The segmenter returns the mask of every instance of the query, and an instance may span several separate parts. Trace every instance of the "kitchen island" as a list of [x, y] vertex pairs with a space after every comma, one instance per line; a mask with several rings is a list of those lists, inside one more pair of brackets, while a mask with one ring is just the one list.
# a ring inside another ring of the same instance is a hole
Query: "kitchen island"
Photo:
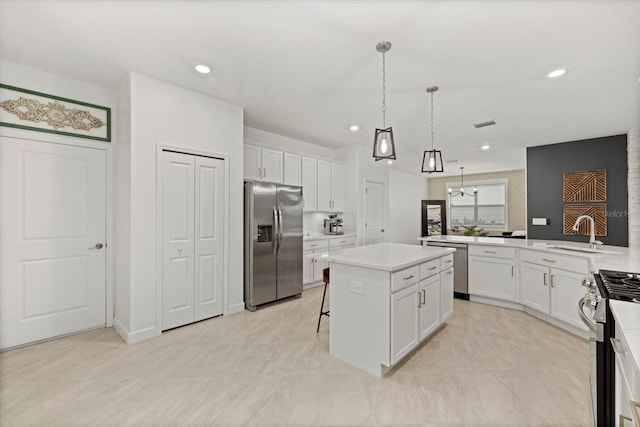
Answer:
[[383, 243], [331, 252], [318, 256], [329, 262], [331, 287], [330, 298], [331, 323], [330, 330], [330, 354], [377, 376], [381, 377], [420, 343], [438, 329], [453, 312], [453, 249], [401, 244]]

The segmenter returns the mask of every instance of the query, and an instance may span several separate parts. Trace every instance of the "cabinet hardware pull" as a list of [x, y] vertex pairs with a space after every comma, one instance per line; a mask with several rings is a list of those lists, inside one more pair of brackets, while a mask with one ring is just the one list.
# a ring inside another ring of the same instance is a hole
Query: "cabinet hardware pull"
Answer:
[[422, 296], [422, 302], [420, 302], [424, 305], [426, 305], [426, 296], [425, 289], [423, 289], [421, 290]]
[[263, 168], [263, 177], [266, 177], [267, 176], [266, 169], [267, 168]]
[[616, 353], [623, 354], [627, 353], [626, 352], [621, 343], [620, 339], [612, 338], [610, 338], [611, 343], [614, 351]]
[[551, 274], [550, 277], [550, 283], [551, 287], [555, 287], [555, 283], [554, 279], [555, 275]]
[[544, 258], [541, 260], [548, 262], [554, 263], [557, 261], [553, 260]]
[[312, 244], [314, 245], [310, 245], [310, 247], [315, 247], [318, 245], [316, 244]]
[[543, 283], [546, 287], [548, 285], [548, 281], [547, 279], [548, 273], [544, 273], [543, 279]]
[[431, 267], [427, 269], [430, 271], [435, 269], [438, 267], [433, 266], [435, 267]]
[[513, 266], [512, 265], [511, 274], [513, 278], [514, 276], [514, 271], [515, 267]]
[[490, 251], [486, 250], [483, 252], [488, 253], [495, 254], [498, 252], [494, 251]]
[[414, 277], [414, 275], [409, 275], [411, 276], [403, 277], [403, 280], [408, 280]]
[[445, 263], [451, 263], [454, 261], [450, 260], [446, 260]]
[[261, 175], [261, 168], [257, 168], [257, 175], [260, 179]]

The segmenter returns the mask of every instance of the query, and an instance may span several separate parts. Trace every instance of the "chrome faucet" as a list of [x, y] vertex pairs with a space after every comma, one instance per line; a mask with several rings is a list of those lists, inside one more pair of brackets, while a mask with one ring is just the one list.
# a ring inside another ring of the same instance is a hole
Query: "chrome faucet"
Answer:
[[590, 236], [589, 242], [591, 250], [596, 248], [604, 243], [595, 239], [595, 223], [594, 219], [590, 216], [586, 215], [582, 215], [577, 218], [575, 223], [573, 227], [573, 231], [579, 231], [579, 225], [584, 219], [588, 219], [590, 223]]

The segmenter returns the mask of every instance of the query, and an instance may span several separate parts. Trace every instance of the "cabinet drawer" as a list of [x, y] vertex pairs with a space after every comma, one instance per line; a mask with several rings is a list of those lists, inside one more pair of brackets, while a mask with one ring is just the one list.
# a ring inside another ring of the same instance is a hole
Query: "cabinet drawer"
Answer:
[[356, 239], [354, 235], [350, 237], [338, 238], [328, 239], [329, 244], [329, 248], [343, 247], [344, 246], [351, 245], [355, 245], [355, 243]]
[[419, 271], [421, 280], [438, 273], [440, 269], [440, 260], [439, 258], [420, 264]]
[[542, 265], [586, 274], [589, 274], [589, 260], [585, 258], [559, 254], [540, 251], [524, 250], [520, 250], [520, 260]]
[[468, 250], [468, 254], [474, 256], [480, 256], [500, 258], [515, 259], [515, 248], [494, 246], [469, 245]]
[[450, 254], [440, 258], [440, 270], [444, 270], [453, 267], [454, 263], [453, 262], [453, 254]]
[[320, 240], [315, 240], [303, 241], [303, 249], [304, 251], [309, 250], [328, 249], [328, 240], [326, 239], [318, 239]]
[[395, 272], [391, 274], [391, 291], [394, 292], [405, 288], [406, 287], [418, 282], [419, 280], [419, 274], [420, 270], [418, 265], [411, 267]]

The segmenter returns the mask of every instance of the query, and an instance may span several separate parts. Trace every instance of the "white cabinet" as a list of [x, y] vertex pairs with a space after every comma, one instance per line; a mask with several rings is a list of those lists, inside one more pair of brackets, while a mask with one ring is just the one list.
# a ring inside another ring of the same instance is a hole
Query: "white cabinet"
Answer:
[[356, 236], [345, 236], [341, 237], [328, 239], [329, 243], [329, 249], [342, 249], [346, 248], [355, 247], [356, 243]]
[[328, 239], [318, 239], [316, 240], [303, 241], [303, 285], [318, 282], [322, 280], [322, 272], [324, 268], [328, 267], [328, 262], [317, 259], [310, 258], [307, 256], [316, 253], [328, 252]]
[[469, 245], [468, 260], [469, 294], [499, 299], [512, 302], [516, 300], [515, 271], [515, 250], [512, 248], [504, 248], [491, 246]]
[[345, 168], [343, 163], [331, 162], [323, 160], [317, 160], [317, 210], [323, 212], [344, 212], [345, 200]]
[[454, 277], [454, 268], [448, 268], [440, 273], [441, 288], [440, 293], [441, 302], [440, 311], [440, 321], [443, 322], [447, 320], [453, 313]]
[[391, 363], [394, 364], [407, 354], [418, 344], [419, 340], [418, 322], [419, 316], [419, 307], [420, 302], [418, 289], [419, 285], [417, 283], [391, 295]]
[[317, 209], [317, 159], [306, 157], [302, 157], [301, 162], [301, 184], [303, 188], [304, 208], [303, 207], [304, 212], [315, 212]]
[[302, 186], [302, 156], [284, 152], [284, 170], [283, 183], [287, 185]]
[[[576, 303], [580, 298], [584, 296], [585, 290], [582, 285], [583, 279], [589, 276], [589, 270], [587, 262], [584, 258], [526, 250], [521, 250], [520, 255], [520, 295], [522, 304], [580, 330], [587, 331], [586, 327], [577, 314]], [[563, 269], [573, 267], [580, 271], [567, 271]]]
[[275, 150], [244, 144], [244, 179], [250, 180], [265, 181], [277, 183], [283, 183], [283, 165], [284, 159], [282, 151]]
[[436, 274], [426, 279], [420, 281], [419, 292], [419, 338], [422, 340], [429, 336], [440, 324], [440, 304], [441, 306], [440, 289], [441, 283], [439, 274]]

